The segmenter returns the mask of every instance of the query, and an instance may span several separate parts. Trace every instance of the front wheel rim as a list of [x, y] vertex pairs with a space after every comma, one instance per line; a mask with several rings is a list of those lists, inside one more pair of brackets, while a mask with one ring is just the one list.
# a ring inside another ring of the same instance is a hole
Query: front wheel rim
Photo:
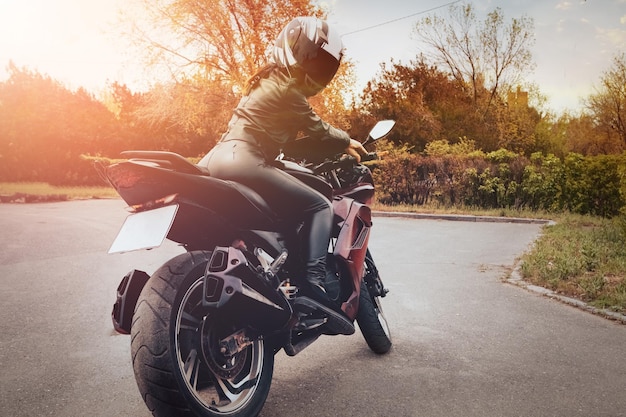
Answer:
[[[175, 349], [178, 368], [177, 371], [184, 381], [187, 391], [202, 408], [218, 414], [230, 414], [245, 407], [254, 396], [263, 367], [264, 355], [263, 339], [256, 340], [243, 351], [231, 358], [217, 358], [217, 351], [210, 348], [208, 340], [217, 340], [206, 333], [216, 325], [212, 317], [216, 312], [202, 306], [202, 297], [203, 281], [201, 277], [191, 285], [182, 298], [177, 310], [175, 326]], [[208, 363], [212, 359], [213, 363]]]
[[382, 304], [380, 300], [380, 297], [373, 297], [374, 305], [377, 315], [378, 320], [385, 334], [390, 341], [391, 341], [391, 333], [386, 319], [383, 312], [382, 308]]

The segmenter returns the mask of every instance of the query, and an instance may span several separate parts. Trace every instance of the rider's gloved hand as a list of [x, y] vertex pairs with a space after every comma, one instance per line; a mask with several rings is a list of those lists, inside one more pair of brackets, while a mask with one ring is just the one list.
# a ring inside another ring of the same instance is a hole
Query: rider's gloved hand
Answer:
[[360, 142], [359, 141], [354, 139], [350, 139], [350, 143], [346, 149], [343, 151], [356, 159], [357, 163], [361, 161], [361, 155], [365, 155], [367, 152]]

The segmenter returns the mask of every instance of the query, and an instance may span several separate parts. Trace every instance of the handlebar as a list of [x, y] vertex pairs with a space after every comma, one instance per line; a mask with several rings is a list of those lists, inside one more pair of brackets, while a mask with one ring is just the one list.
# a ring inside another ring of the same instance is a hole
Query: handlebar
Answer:
[[[353, 166], [358, 164], [357, 160], [353, 156], [346, 155], [337, 160], [326, 161], [312, 168], [313, 172], [317, 174], [325, 172], [331, 171], [338, 168], [350, 168]], [[378, 154], [375, 152], [370, 152], [366, 154], [361, 156], [361, 162], [373, 161], [378, 159]]]
[[369, 152], [361, 157], [361, 162], [364, 162], [371, 161], [379, 159], [378, 156], [379, 155], [375, 152]]

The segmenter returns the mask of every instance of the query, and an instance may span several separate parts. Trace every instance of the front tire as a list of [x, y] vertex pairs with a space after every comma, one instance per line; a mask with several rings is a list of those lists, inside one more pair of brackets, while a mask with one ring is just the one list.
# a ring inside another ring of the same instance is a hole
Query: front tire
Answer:
[[218, 344], [219, 340], [239, 330], [226, 316], [219, 317], [220, 310], [212, 310], [202, 306], [203, 274], [212, 253], [197, 251], [180, 255], [167, 262], [153, 274], [141, 293], [134, 316], [131, 332], [131, 346], [133, 366], [138, 387], [147, 406], [155, 417], [175, 416], [188, 417], [245, 417], [256, 416], [262, 409], [270, 389], [274, 362], [274, 353], [272, 347], [262, 339], [255, 340], [243, 350], [231, 357], [222, 356]]
[[382, 310], [379, 296], [373, 297], [371, 296], [366, 284], [363, 281], [360, 291], [359, 306], [356, 319], [365, 340], [371, 350], [377, 354], [383, 354], [388, 353], [392, 345], [391, 336], [387, 322]]

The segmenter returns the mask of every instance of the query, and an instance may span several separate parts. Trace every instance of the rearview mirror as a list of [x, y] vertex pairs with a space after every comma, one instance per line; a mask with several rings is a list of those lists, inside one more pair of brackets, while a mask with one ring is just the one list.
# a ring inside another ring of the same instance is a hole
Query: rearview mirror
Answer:
[[369, 134], [366, 142], [375, 141], [384, 137], [391, 131], [396, 122], [393, 120], [384, 120], [378, 122], [371, 130]]

